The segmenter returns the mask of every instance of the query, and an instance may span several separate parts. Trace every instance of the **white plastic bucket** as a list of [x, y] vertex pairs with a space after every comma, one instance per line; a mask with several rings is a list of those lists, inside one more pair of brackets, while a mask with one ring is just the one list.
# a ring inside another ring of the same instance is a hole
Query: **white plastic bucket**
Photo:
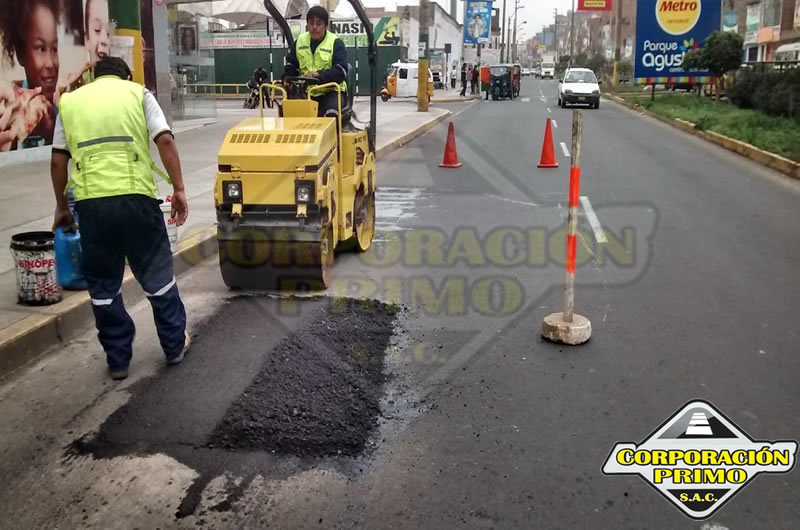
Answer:
[[18, 295], [18, 303], [22, 305], [47, 305], [59, 302], [62, 298], [62, 289], [57, 280], [54, 245], [54, 236], [52, 232], [27, 232], [13, 235], [10, 247], [15, 263]]
[[171, 197], [169, 196], [159, 204], [163, 215], [171, 250], [174, 254], [177, 248], [178, 234], [178, 228], [176, 223], [176, 219], [171, 219]]

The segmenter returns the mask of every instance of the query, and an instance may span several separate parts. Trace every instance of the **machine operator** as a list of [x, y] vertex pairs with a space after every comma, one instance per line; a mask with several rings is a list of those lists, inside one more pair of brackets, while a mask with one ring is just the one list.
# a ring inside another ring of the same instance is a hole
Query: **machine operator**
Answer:
[[[282, 81], [287, 77], [311, 77], [319, 80], [319, 84], [336, 83], [340, 85], [343, 98], [347, 88], [346, 79], [348, 68], [348, 60], [346, 48], [342, 40], [327, 30], [329, 21], [329, 12], [321, 6], [312, 6], [307, 13], [307, 31], [301, 34], [289, 51]], [[335, 117], [338, 113], [337, 93], [335, 89], [329, 88], [317, 92], [313, 99], [319, 103], [318, 112], [319, 116]]]

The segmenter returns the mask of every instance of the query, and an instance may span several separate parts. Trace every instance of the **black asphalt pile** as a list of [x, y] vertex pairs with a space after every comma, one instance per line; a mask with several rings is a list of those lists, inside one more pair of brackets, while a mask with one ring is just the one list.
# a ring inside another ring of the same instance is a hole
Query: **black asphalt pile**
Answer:
[[384, 360], [399, 308], [378, 302], [363, 303], [347, 299], [332, 299], [330, 306], [321, 310], [303, 327], [284, 339], [269, 353], [257, 376], [228, 409], [210, 436], [208, 447], [230, 450], [254, 450], [301, 456], [357, 455], [363, 451], [377, 423], [385, 379]]

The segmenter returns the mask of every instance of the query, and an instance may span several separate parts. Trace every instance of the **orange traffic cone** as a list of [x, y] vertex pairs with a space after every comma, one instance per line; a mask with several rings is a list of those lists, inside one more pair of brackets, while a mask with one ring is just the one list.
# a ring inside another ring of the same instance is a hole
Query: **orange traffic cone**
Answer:
[[449, 122], [449, 127], [443, 161], [438, 167], [449, 168], [458, 168], [463, 165], [458, 160], [455, 139], [453, 122]]
[[551, 126], [551, 119], [547, 118], [545, 133], [540, 161], [537, 167], [544, 168], [557, 168], [558, 166], [555, 156], [554, 149]]

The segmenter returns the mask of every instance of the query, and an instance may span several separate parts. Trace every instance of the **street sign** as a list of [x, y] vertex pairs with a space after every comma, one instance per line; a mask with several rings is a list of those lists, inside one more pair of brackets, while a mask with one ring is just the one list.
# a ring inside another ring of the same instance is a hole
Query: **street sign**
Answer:
[[578, 0], [578, 6], [577, 11], [610, 11], [612, 8], [612, 0]]
[[682, 66], [685, 54], [690, 51], [701, 48], [709, 34], [721, 28], [721, 1], [715, 0], [637, 0], [635, 67], [634, 72], [635, 84], [655, 84], [659, 83], [688, 82], [708, 83], [711, 76], [707, 70], [686, 71]]

